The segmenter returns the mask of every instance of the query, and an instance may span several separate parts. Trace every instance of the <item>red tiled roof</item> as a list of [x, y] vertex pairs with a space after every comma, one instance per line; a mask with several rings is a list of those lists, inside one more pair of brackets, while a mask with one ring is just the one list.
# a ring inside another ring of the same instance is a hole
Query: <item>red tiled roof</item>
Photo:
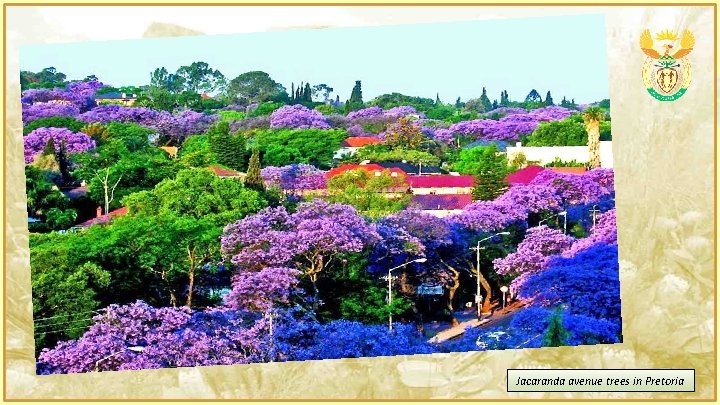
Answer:
[[510, 184], [529, 184], [538, 174], [544, 170], [544, 168], [536, 165], [530, 165], [513, 173], [506, 176], [506, 181]]
[[217, 176], [222, 177], [239, 177], [242, 175], [241, 173], [231, 169], [226, 169], [219, 166], [209, 166], [208, 168], [214, 172]]
[[350, 137], [345, 139], [342, 143], [342, 147], [362, 147], [367, 145], [376, 144], [382, 143], [382, 141], [377, 138], [371, 137]]
[[109, 219], [125, 215], [129, 212], [127, 207], [122, 207], [100, 216], [86, 221], [78, 225], [78, 226], [82, 227], [86, 227], [97, 224], [102, 224], [107, 223]]
[[457, 210], [462, 209], [472, 202], [472, 196], [469, 194], [449, 194], [445, 195], [413, 195], [412, 204], [418, 206], [422, 210]]
[[208, 99], [212, 98], [206, 93], [203, 93], [201, 96], [202, 99]]
[[386, 169], [379, 165], [375, 164], [347, 164], [334, 168], [330, 170], [326, 173], [326, 177], [329, 178], [333, 177], [351, 170], [365, 170], [373, 172], [382, 172], [387, 171], [391, 173], [396, 173], [399, 175], [405, 176], [407, 175], [403, 170], [396, 168]]
[[464, 175], [430, 175], [426, 176], [420, 175], [409, 175], [407, 178], [412, 188], [439, 188], [462, 187], [474, 187], [475, 181], [474, 176]]
[[586, 172], [586, 168], [584, 167], [549, 167], [548, 169], [558, 173], [571, 174], [582, 174]]

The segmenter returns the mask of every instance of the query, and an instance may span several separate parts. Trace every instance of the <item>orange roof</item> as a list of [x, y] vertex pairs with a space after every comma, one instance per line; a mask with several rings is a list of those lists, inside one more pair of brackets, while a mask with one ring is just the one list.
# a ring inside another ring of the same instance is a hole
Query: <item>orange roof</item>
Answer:
[[214, 165], [207, 167], [211, 170], [218, 176], [221, 177], [241, 177], [242, 175], [241, 173], [234, 170], [230, 169], [223, 168], [219, 166]]
[[586, 168], [584, 167], [548, 167], [548, 169], [557, 173], [574, 174], [582, 174], [586, 172]]
[[381, 172], [387, 171], [391, 173], [396, 173], [400, 175], [406, 176], [406, 173], [402, 170], [397, 168], [393, 168], [387, 169], [377, 164], [347, 164], [334, 168], [330, 170], [326, 173], [326, 177], [329, 178], [333, 177], [351, 170], [363, 170], [383, 173]]
[[128, 207], [122, 207], [112, 211], [108, 213], [92, 219], [86, 221], [78, 225], [78, 226], [82, 227], [86, 227], [97, 224], [102, 224], [106, 223], [111, 219], [120, 216], [126, 215], [128, 212]]
[[373, 137], [350, 137], [343, 140], [342, 146], [347, 147], [362, 147], [367, 145], [376, 144], [382, 143], [382, 141], [377, 138]]
[[426, 176], [420, 175], [412, 175], [407, 177], [412, 188], [463, 188], [474, 187], [475, 183], [475, 177], [468, 175], [430, 175]]

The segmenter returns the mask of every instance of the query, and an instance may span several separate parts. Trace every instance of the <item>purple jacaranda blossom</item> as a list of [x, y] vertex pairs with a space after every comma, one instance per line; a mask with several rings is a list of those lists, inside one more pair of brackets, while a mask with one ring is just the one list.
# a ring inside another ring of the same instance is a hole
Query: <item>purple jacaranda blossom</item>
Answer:
[[601, 243], [602, 244], [617, 244], [617, 235], [616, 210], [613, 209], [599, 215], [598, 215], [596, 225], [592, 228], [589, 236], [578, 240], [568, 249], [562, 253], [562, 257], [570, 257], [574, 256], [580, 252], [588, 249], [594, 245]]
[[288, 304], [292, 290], [299, 282], [298, 278], [302, 273], [296, 269], [285, 267], [266, 267], [257, 272], [251, 271], [238, 272], [231, 278], [232, 289], [224, 298], [226, 305], [234, 309], [265, 312], [278, 305]]
[[79, 108], [72, 104], [66, 104], [51, 102], [42, 102], [29, 105], [24, 105], [22, 109], [22, 119], [24, 124], [27, 124], [38, 119], [43, 118], [57, 116], [61, 116], [76, 117], [80, 112]]
[[562, 230], [558, 230], [542, 225], [528, 230], [524, 239], [518, 246], [516, 251], [502, 258], [495, 259], [493, 262], [494, 268], [497, 273], [503, 275], [513, 274], [517, 275], [529, 273], [535, 273], [541, 271], [544, 267], [548, 258], [553, 255], [559, 254], [571, 246], [574, 240], [571, 236], [565, 235]]
[[414, 107], [410, 106], [399, 106], [397, 107], [391, 108], [383, 112], [384, 115], [391, 116], [399, 118], [404, 117], [410, 115], [415, 115], [421, 118], [425, 118], [425, 114], [417, 111]]
[[39, 128], [31, 132], [23, 138], [24, 144], [24, 158], [26, 164], [32, 163], [36, 156], [42, 152], [50, 139], [53, 139], [55, 150], [59, 152], [62, 144], [65, 144], [65, 152], [68, 154], [83, 152], [96, 147], [96, 143], [92, 138], [85, 134], [80, 132], [75, 133], [68, 129], [50, 127], [52, 128]]
[[375, 106], [374, 107], [370, 107], [351, 112], [347, 114], [347, 120], [354, 120], [358, 118], [365, 118], [382, 115], [383, 113], [383, 109], [379, 107]]
[[304, 129], [310, 128], [329, 129], [330, 127], [325, 117], [319, 111], [310, 109], [300, 104], [283, 106], [273, 112], [270, 117], [270, 128], [281, 128]]
[[266, 185], [279, 187], [282, 190], [291, 193], [302, 190], [310, 190], [325, 189], [327, 185], [327, 178], [324, 172], [311, 165], [305, 164], [294, 164], [280, 167], [269, 166], [261, 170], [261, 175]]

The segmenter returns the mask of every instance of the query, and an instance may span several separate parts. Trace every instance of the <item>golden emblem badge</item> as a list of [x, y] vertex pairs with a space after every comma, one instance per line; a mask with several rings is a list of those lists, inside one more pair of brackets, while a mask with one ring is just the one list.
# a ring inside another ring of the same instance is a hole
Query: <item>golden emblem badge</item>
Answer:
[[686, 57], [693, 49], [695, 43], [695, 39], [691, 31], [685, 30], [680, 38], [680, 48], [676, 52], [670, 53], [678, 39], [678, 34], [672, 31], [666, 30], [660, 32], [655, 36], [655, 40], [660, 41], [660, 47], [665, 50], [663, 54], [654, 48], [653, 38], [648, 28], [640, 35], [640, 47], [647, 56], [642, 72], [643, 81], [648, 92], [655, 98], [661, 101], [674, 101], [681, 97], [687, 90], [692, 78], [691, 65]]

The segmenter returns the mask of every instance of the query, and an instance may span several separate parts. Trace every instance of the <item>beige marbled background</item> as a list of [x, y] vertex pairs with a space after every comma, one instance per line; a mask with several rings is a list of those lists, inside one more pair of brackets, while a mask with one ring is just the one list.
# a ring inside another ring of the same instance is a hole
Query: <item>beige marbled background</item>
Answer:
[[[6, 197], [5, 251], [7, 398], [125, 398], [129, 399], [174, 398], [307, 398], [419, 399], [588, 398], [713, 398], [715, 394], [714, 321], [714, 101], [714, 11], [712, 7], [252, 7], [35, 7], [8, 7], [7, 12], [7, 76], [5, 145]], [[571, 14], [604, 12], [606, 20], [614, 141], [624, 343], [615, 345], [320, 361], [240, 366], [226, 366], [35, 377], [33, 352], [32, 319], [19, 94], [18, 47], [23, 44], [277, 30], [286, 28], [372, 25]], [[696, 393], [506, 393], [505, 369], [527, 367], [566, 368], [696, 368]], [[643, 87], [640, 73], [644, 57], [637, 44], [642, 29], [692, 29], [698, 43], [689, 58], [693, 65], [693, 80], [687, 93], [675, 102], [658, 102]]]

